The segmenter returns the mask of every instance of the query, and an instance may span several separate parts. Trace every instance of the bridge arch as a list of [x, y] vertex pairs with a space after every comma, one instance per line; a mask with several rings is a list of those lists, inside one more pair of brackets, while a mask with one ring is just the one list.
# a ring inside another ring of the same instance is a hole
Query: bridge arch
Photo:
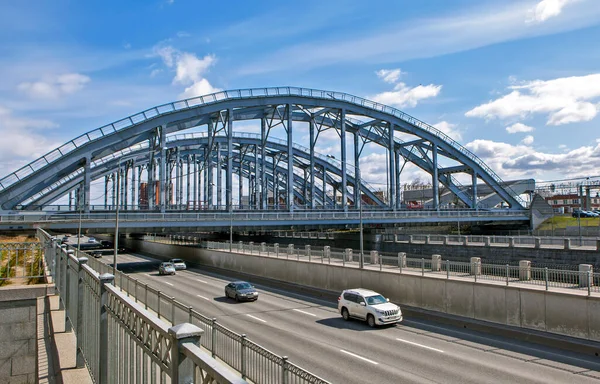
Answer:
[[[125, 173], [124, 182], [119, 182], [118, 189], [126, 196], [125, 184], [134, 177], [126, 172], [135, 166], [146, 172], [147, 208], [164, 211], [172, 207], [170, 194], [174, 168], [177, 183], [183, 183], [185, 167], [187, 179], [192, 174], [204, 183], [192, 201], [202, 200], [208, 208], [233, 208], [233, 176], [248, 180], [249, 208], [268, 209], [269, 196], [285, 203], [285, 209], [359, 209], [366, 197], [370, 205], [385, 206], [391, 210], [400, 209], [400, 160], [414, 164], [431, 175], [433, 190], [432, 209], [440, 209], [439, 184], [445, 185], [466, 207], [478, 209], [477, 181], [481, 180], [512, 209], [525, 209], [522, 200], [478, 157], [437, 129], [394, 108], [344, 93], [289, 87], [226, 91], [158, 106], [81, 135], [0, 180], [0, 206], [4, 209], [36, 209], [54, 201], [75, 188], [81, 191], [80, 198], [86, 210], [90, 209], [90, 184], [93, 179]], [[388, 165], [387, 202], [361, 179], [361, 152], [368, 142], [379, 145], [387, 151]], [[325, 159], [315, 151], [319, 135], [328, 130], [334, 130], [340, 138], [341, 160]], [[260, 136], [234, 133], [233, 122], [257, 119], [260, 123]], [[294, 145], [294, 126], [298, 121], [309, 127], [308, 148]], [[275, 140], [270, 133], [276, 127], [283, 128], [287, 140]], [[179, 196], [185, 190], [190, 193], [189, 180], [186, 189], [177, 184], [175, 201], [191, 200]], [[456, 179], [455, 174], [468, 174], [471, 182], [467, 188]], [[203, 133], [186, 137], [178, 131], [203, 128]], [[347, 157], [347, 140], [353, 138], [352, 160]], [[414, 135], [416, 140], [402, 141], [398, 133]], [[440, 158], [445, 159], [453, 165], [443, 166]], [[333, 196], [326, 195], [328, 190], [333, 191]], [[223, 192], [226, 204], [221, 204]], [[179, 210], [183, 204], [175, 204]]]

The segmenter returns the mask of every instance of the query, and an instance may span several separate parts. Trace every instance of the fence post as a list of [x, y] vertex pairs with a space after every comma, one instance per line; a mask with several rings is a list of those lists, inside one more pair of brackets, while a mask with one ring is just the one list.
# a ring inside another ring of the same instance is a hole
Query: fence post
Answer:
[[449, 279], [450, 275], [450, 261], [448, 260], [446, 260], [446, 271], [447, 279]]
[[217, 335], [217, 331], [215, 326], [216, 324], [217, 319], [216, 318], [212, 318], [211, 321], [211, 351], [212, 357], [215, 357], [215, 351]]
[[383, 257], [381, 255], [379, 258], [379, 263], [380, 271], [382, 271], [382, 261]]
[[247, 338], [246, 334], [242, 334], [241, 337], [241, 369], [240, 374], [241, 372], [242, 379], [246, 380], [246, 352]]
[[144, 284], [145, 288], [145, 295], [144, 300], [145, 308], [147, 311], [148, 307], [148, 284], [146, 283]]
[[160, 320], [161, 299], [160, 301], [161, 291], [157, 291], [157, 315]]
[[274, 243], [274, 251], [276, 255], [277, 259], [279, 256], [279, 243]]
[[173, 325], [176, 323], [175, 318], [175, 298], [173, 297], [170, 298], [171, 304], [171, 321]]
[[508, 287], [509, 283], [509, 264], [506, 264], [506, 284]]
[[399, 252], [398, 255], [398, 265], [400, 272], [400, 274], [402, 274], [402, 270], [405, 266], [406, 268], [406, 253], [404, 252]]
[[532, 280], [531, 279], [531, 261], [527, 260], [520, 260], [519, 263], [519, 280], [526, 281]]
[[441, 255], [437, 254], [433, 254], [432, 257], [431, 264], [431, 268], [432, 272], [437, 272], [441, 270]]
[[77, 345], [76, 352], [76, 368], [82, 368], [85, 366], [85, 362], [82, 349], [83, 339], [83, 309], [84, 293], [83, 295], [84, 287], [84, 275], [85, 273], [82, 266], [88, 262], [88, 258], [84, 257], [78, 258], [78, 279], [77, 300], [76, 325], [76, 341]]
[[64, 291], [65, 311], [65, 333], [69, 333], [73, 330], [72, 325], [73, 320], [69, 315], [73, 313], [72, 310], [71, 293], [72, 293], [70, 288], [71, 282], [71, 274], [69, 264], [69, 257], [71, 253], [67, 252], [65, 258], [66, 260], [65, 265], [65, 287]]
[[424, 269], [425, 263], [424, 258], [421, 258], [421, 262], [422, 276], [424, 276]]
[[183, 348], [184, 344], [191, 344], [200, 348], [200, 340], [204, 331], [200, 328], [192, 324], [184, 323], [172, 327], [167, 330], [172, 339], [171, 354], [171, 369], [172, 367], [171, 383], [182, 384], [195, 382], [194, 378], [195, 374], [195, 368], [193, 362], [185, 357]]
[[99, 351], [98, 350], [99, 362], [99, 378], [98, 382], [101, 384], [105, 384], [109, 382], [109, 369], [108, 359], [109, 353], [108, 316], [107, 308], [108, 302], [108, 293], [106, 289], [106, 284], [113, 284], [114, 280], [114, 275], [106, 273], [99, 276], [100, 286], [100, 298], [101, 302], [100, 309]]
[[590, 270], [588, 272], [588, 286], [587, 284], [588, 292], [588, 296], [591, 296], [591, 287], [593, 284], [593, 272], [594, 271]]
[[188, 321], [189, 323], [193, 323], [193, 308], [194, 307], [190, 306], [188, 308]]
[[548, 279], [548, 267], [546, 267], [544, 268], [545, 282], [545, 288], [547, 292], [549, 288]]
[[283, 356], [282, 359], [281, 382], [283, 384], [288, 384], [288, 374], [287, 376], [288, 368], [288, 358], [287, 356]]

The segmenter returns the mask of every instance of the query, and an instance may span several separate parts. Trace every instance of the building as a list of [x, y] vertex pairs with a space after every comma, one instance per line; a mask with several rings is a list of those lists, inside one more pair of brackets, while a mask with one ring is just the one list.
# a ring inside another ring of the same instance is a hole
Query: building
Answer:
[[596, 209], [600, 209], [600, 197], [597, 193], [595, 197], [589, 197], [589, 203], [586, 202], [586, 196], [581, 197], [575, 193], [568, 194], [561, 194], [545, 197], [545, 199], [553, 208], [556, 213], [572, 213], [574, 209], [592, 210]]

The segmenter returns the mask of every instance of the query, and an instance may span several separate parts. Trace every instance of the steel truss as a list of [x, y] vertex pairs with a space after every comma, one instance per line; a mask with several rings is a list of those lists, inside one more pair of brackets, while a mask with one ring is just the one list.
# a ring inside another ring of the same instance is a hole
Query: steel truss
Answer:
[[[400, 181], [404, 165], [410, 162], [431, 175], [433, 188], [432, 209], [439, 210], [440, 183], [467, 207], [478, 209], [477, 183], [480, 179], [512, 209], [524, 209], [522, 202], [483, 161], [438, 130], [393, 108], [346, 94], [298, 88], [267, 88], [223, 92], [159, 106], [82, 135], [8, 176], [0, 180], [0, 204], [3, 209], [40, 209], [68, 194], [70, 205], [74, 194], [75, 205], [88, 213], [91, 208], [90, 184], [94, 180], [104, 178], [104, 209], [115, 209], [115, 203], [107, 198], [119, 194], [120, 209], [167, 210], [221, 209], [231, 211], [234, 207], [253, 210], [284, 209], [290, 212], [299, 209], [359, 209], [362, 204], [395, 210], [400, 209]], [[387, 151], [388, 180], [384, 198], [361, 179], [361, 157], [366, 144], [379, 145]], [[315, 151], [320, 135], [331, 129], [339, 136], [341, 159], [337, 160], [320, 155]], [[260, 135], [234, 133], [234, 121], [260, 121]], [[294, 144], [294, 128], [296, 121], [308, 126], [309, 136], [307, 148]], [[454, 176], [459, 173], [470, 175], [471, 189], [463, 187]], [[238, 203], [233, 201], [234, 174], [238, 175]], [[395, 132], [411, 134], [419, 139], [403, 142]], [[350, 135], [353, 139], [353, 159], [348, 158], [346, 146]], [[274, 137], [274, 128], [282, 129], [287, 139], [281, 140]], [[203, 130], [193, 134], [177, 134], [188, 129]], [[441, 166], [440, 157], [452, 166]], [[247, 193], [243, 201], [243, 184]]]

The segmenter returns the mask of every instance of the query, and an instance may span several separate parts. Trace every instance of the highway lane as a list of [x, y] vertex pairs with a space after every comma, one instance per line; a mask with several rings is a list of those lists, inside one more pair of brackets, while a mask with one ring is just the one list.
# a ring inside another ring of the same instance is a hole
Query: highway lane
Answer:
[[[599, 363], [591, 358], [562, 352], [535, 345], [483, 335], [470, 331], [409, 319], [397, 326], [372, 329], [357, 321], [344, 322], [337, 312], [336, 303], [326, 302], [317, 299], [259, 285], [260, 299], [255, 303], [237, 303], [224, 297], [224, 287], [231, 278], [197, 270], [179, 271], [176, 276], [158, 276], [156, 270], [149, 270], [141, 264], [133, 264], [146, 259], [136, 255], [118, 255], [124, 271], [193, 307], [206, 316], [217, 318], [220, 323], [239, 333], [246, 333], [250, 339], [280, 355], [287, 355], [296, 364], [335, 383], [365, 383], [369, 382], [390, 383], [402, 382], [419, 383], [470, 383], [493, 382], [530, 383], [599, 382], [591, 376], [598, 375]], [[103, 257], [103, 261], [110, 262], [112, 257]]]

